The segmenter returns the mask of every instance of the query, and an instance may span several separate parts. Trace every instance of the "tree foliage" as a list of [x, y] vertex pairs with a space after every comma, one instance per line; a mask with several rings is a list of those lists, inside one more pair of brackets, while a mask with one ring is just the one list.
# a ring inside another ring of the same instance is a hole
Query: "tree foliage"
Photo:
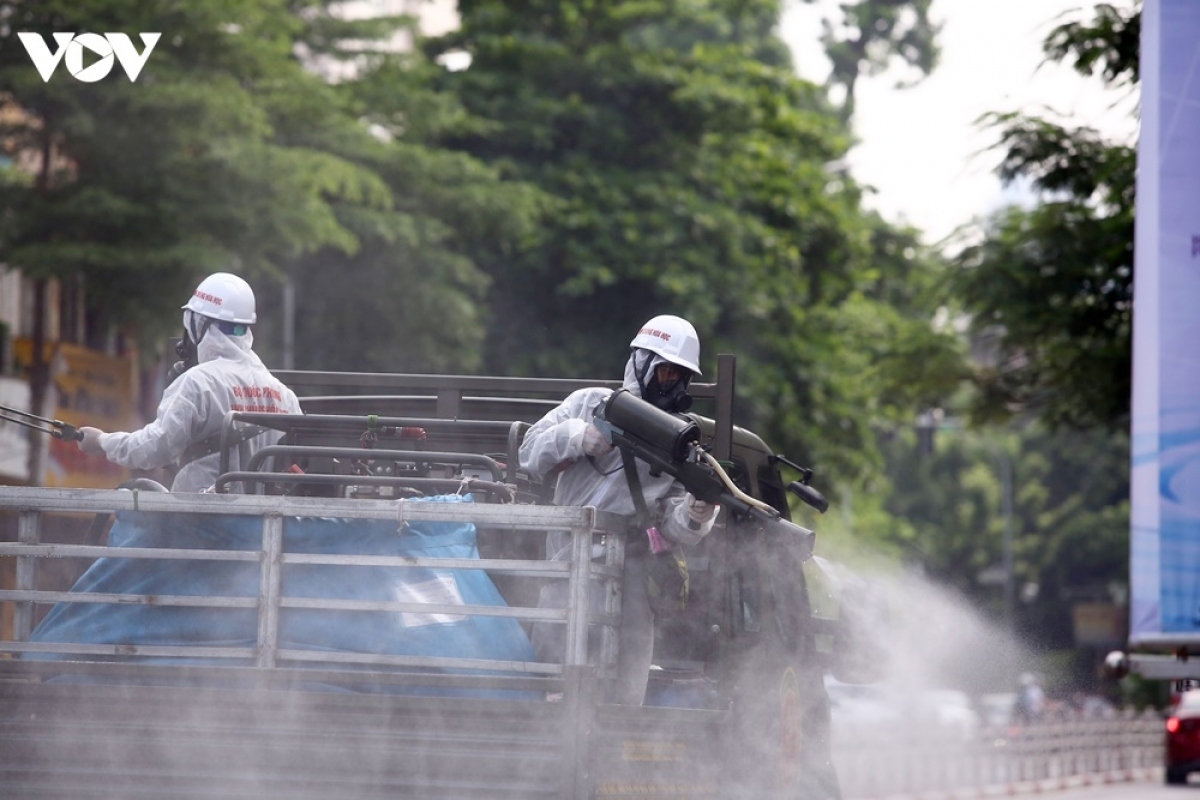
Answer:
[[[852, 140], [826, 90], [797, 78], [777, 29], [781, 5], [775, 0], [652, 0], [620, 3], [463, 0], [461, 29], [411, 54], [390, 53], [383, 43], [408, 20], [347, 21], [328, 0], [111, 0], [90, 4], [4, 2], [0, 75], [11, 154], [53, 149], [52, 168], [30, 182], [11, 169], [0, 187], [3, 259], [36, 276], [86, 275], [94, 312], [155, 337], [176, 324], [178, 301], [203, 273], [230, 268], [254, 282], [264, 311], [259, 340], [267, 349], [279, 347], [277, 286], [287, 280], [297, 288], [296, 365], [314, 368], [611, 376], [620, 369], [636, 326], [656, 312], [685, 314], [702, 330], [708, 369], [719, 351], [739, 354], [744, 421], [830, 478], [856, 479], [880, 463], [872, 425], [881, 418], [904, 418], [947, 393], [962, 374], [954, 337], [929, 325], [938, 305], [938, 261], [915, 236], [861, 210], [859, 186], [834, 168]], [[165, 31], [136, 84], [119, 73], [88, 85], [61, 74], [43, 84], [14, 39], [15, 31]], [[919, 61], [900, 30], [909, 6], [923, 19], [923, 2], [862, 1], [851, 15], [879, 42], [872, 59], [889, 49]], [[471, 68], [456, 72], [437, 66], [436, 57], [457, 49], [471, 54]]]
[[[4, 259], [32, 276], [85, 276], [96, 330], [118, 324], [152, 342], [177, 325], [179, 304], [202, 275], [227, 269], [246, 276], [256, 288], [262, 313], [259, 346], [276, 353], [281, 342], [279, 298], [283, 281], [292, 280], [298, 294], [297, 366], [389, 370], [469, 367], [484, 335], [479, 302], [486, 279], [472, 259], [507, 247], [533, 227], [520, 188], [497, 195], [498, 174], [466, 156], [434, 150], [422, 144], [426, 132], [461, 116], [425, 90], [430, 65], [390, 53], [390, 39], [413, 22], [406, 18], [346, 19], [329, 0], [206, 0], [183, 4], [161, 1], [110, 0], [102, 3], [0, 2], [6, 26], [0, 34], [0, 93], [7, 110], [4, 132], [10, 155], [52, 151], [51, 168], [29, 181], [16, 166], [0, 186], [0, 207], [5, 209], [0, 238]], [[44, 84], [16, 39], [16, 33], [65, 31], [164, 31], [135, 84], [118, 69], [96, 84], [74, 81], [64, 68]]]
[[1139, 78], [1139, 56], [1141, 29], [1140, 0], [1135, 0], [1134, 5], [1121, 8], [1109, 3], [1100, 3], [1095, 6], [1093, 19], [1068, 21], [1056, 27], [1044, 40], [1044, 50], [1049, 59], [1071, 64], [1082, 75], [1089, 76], [1098, 74], [1108, 83], [1116, 86], [1135, 85]]
[[[960, 291], [978, 333], [991, 335], [997, 343], [996, 358], [976, 375], [980, 390], [977, 417], [994, 420], [1024, 409], [1052, 425], [1119, 426], [1127, 419], [1130, 399], [1135, 152], [1132, 147], [1103, 140], [1093, 129], [1070, 127], [1042, 118], [1013, 113], [996, 113], [987, 119], [1000, 133], [999, 147], [1005, 152], [999, 173], [1005, 181], [1026, 181], [1039, 195], [1039, 204], [1028, 210], [1010, 207], [989, 220], [983, 240], [964, 249], [958, 258]], [[1048, 57], [1069, 61], [1083, 74], [1101, 73], [1112, 85], [1136, 84], [1139, 11], [1101, 4], [1092, 23], [1068, 22], [1057, 26], [1044, 40]]]
[[929, 16], [932, 0], [857, 0], [840, 3], [841, 19], [837, 21], [827, 18], [822, 21], [822, 43], [831, 62], [831, 72], [827, 83], [841, 96], [840, 115], [846, 121], [853, 117], [855, 106], [855, 88], [859, 77], [880, 75], [898, 63], [908, 68], [909, 78], [897, 85], [903, 86], [929, 75], [937, 64], [940, 52], [937, 39], [941, 26], [933, 22]]
[[[1003, 594], [991, 581], [1004, 558], [1003, 465], [1012, 469], [1012, 550], [1017, 597], [1016, 620], [1022, 634], [1042, 649], [1073, 647], [1072, 607], [1079, 601], [1122, 602], [1128, 579], [1129, 400], [1135, 153], [1132, 147], [1104, 140], [1096, 131], [1025, 113], [993, 113], [985, 119], [999, 134], [1001, 178], [1033, 188], [1038, 201], [1029, 208], [1009, 207], [991, 216], [956, 257], [954, 296], [969, 315], [976, 368], [967, 404], [975, 423], [1006, 421], [1007, 426], [938, 432], [936, 452], [919, 457], [911, 430], [896, 434], [887, 443], [889, 487], [885, 487], [884, 513], [874, 516], [871, 534], [904, 553], [927, 573], [1000, 612]], [[1111, 85], [1136, 87], [1139, 11], [1100, 4], [1091, 19], [1059, 23], [1044, 40], [1048, 58], [1070, 63], [1083, 75], [1101, 74]]]
[[288, 268], [297, 285], [297, 367], [320, 369], [459, 373], [477, 371], [482, 367], [487, 324], [487, 295], [495, 265], [538, 240], [537, 222], [552, 203], [533, 186], [504, 178], [502, 171], [466, 154], [429, 144], [449, 131], [468, 130], [478, 124], [452, 98], [432, 92], [427, 86], [436, 67], [417, 54], [390, 53], [363, 65], [357, 78], [337, 86], [354, 115], [378, 137], [359, 161], [388, 187], [394, 200], [386, 210], [374, 211], [339, 203], [338, 216], [362, 244], [353, 254], [327, 247], [294, 261]]
[[[139, 323], [148, 331], [162, 331], [162, 297], [186, 297], [189, 285], [206, 272], [229, 269], [260, 279], [273, 273], [284, 259], [326, 246], [352, 252], [359, 243], [334, 214], [333, 201], [384, 209], [392, 202], [389, 190], [376, 176], [344, 155], [367, 135], [343, 114], [329, 86], [294, 58], [292, 48], [303, 27], [302, 18], [283, 2], [111, 2], [87, 4], [49, 1], [4, 3], [5, 28], [0, 43], [0, 92], [8, 110], [4, 131], [11, 154], [51, 152], [34, 181], [7, 182], [0, 199], [5, 211], [4, 258], [32, 276], [86, 275], [94, 308], [114, 321]], [[18, 31], [49, 35], [64, 31], [165, 31], [135, 84], [118, 69], [97, 83], [78, 82], [62, 68], [44, 84], [15, 38]]]
[[825, 168], [846, 153], [850, 136], [820, 89], [795, 77], [774, 32], [780, 8], [777, 2], [607, 3], [475, 0], [461, 3], [462, 30], [429, 44], [431, 55], [464, 49], [472, 56], [470, 69], [445, 75], [441, 85], [487, 125], [445, 136], [443, 141], [554, 197], [538, 246], [495, 264], [489, 303], [493, 313], [486, 362], [490, 370], [608, 377], [619, 371], [636, 326], [656, 313], [680, 313], [698, 325], [707, 367], [717, 352], [737, 353], [745, 419], [777, 443], [844, 479], [877, 462], [869, 421], [876, 415], [898, 412], [914, 392], [943, 390], [919, 380], [904, 388], [894, 382], [897, 361], [914, 352], [952, 353], [950, 339], [930, 329], [932, 292], [890, 296], [899, 269], [927, 288], [934, 263], [909, 232], [896, 231], [860, 209], [860, 190], [850, 178]]
[[[887, 481], [879, 486], [883, 512], [864, 519], [859, 531], [934, 581], [951, 587], [997, 619], [1004, 618], [1003, 573], [1006, 525], [1012, 543], [1015, 623], [1027, 642], [1040, 648], [1061, 649], [1073, 646], [1072, 607], [1077, 601], [1116, 602], [1123, 600], [1128, 580], [1128, 436], [1096, 431], [1048, 431], [1043, 425], [1031, 424], [1019, 429], [977, 431], [956, 427], [937, 432], [933, 451], [922, 452], [911, 429], [897, 429], [884, 438], [888, 460]], [[1011, 518], [1005, 518], [1004, 471], [1011, 475]]]

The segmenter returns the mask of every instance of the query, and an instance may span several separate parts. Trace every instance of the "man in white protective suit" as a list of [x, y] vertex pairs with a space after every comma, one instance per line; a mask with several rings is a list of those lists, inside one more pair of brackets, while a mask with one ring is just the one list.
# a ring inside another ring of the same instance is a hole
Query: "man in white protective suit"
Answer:
[[[226, 414], [231, 411], [301, 414], [300, 404], [294, 392], [274, 377], [252, 349], [253, 337], [250, 326], [257, 320], [254, 292], [244, 279], [229, 273], [214, 273], [203, 280], [182, 309], [185, 335], [177, 349], [182, 359], [172, 369], [173, 379], [164, 392], [154, 421], [135, 432], [105, 432], [93, 427], [81, 427], [79, 446], [84, 453], [105, 456], [109, 461], [133, 469], [153, 469], [177, 464], [178, 469], [170, 489], [175, 492], [201, 492], [213, 486], [218, 476], [220, 438]], [[258, 450], [279, 440], [282, 432], [244, 425], [235, 438], [237, 446], [231, 454], [229, 469], [236, 470]]]
[[[608, 399], [612, 390], [600, 387], [576, 390], [527, 431], [520, 448], [520, 466], [543, 479], [557, 473], [554, 503], [564, 506], [590, 506], [631, 519], [623, 578], [615, 703], [639, 706], [644, 700], [653, 654], [655, 616], [647, 584], [648, 558], [676, 544], [689, 545], [697, 543], [712, 529], [719, 506], [698, 501], [673, 477], [665, 473], [651, 476], [649, 464], [636, 460], [636, 480], [627, 476], [620, 451], [611, 445], [593, 422], [596, 410]], [[692, 378], [699, 375], [700, 343], [693, 325], [678, 316], [659, 315], [644, 324], [630, 343], [631, 353], [625, 367], [623, 387], [641, 399], [669, 412], [685, 412], [692, 402], [686, 390]], [[561, 661], [565, 653], [565, 628], [562, 624], [537, 623], [532, 630], [533, 645], [540, 661]], [[570, 559], [570, 533], [553, 531], [547, 535], [547, 559], [566, 560]], [[543, 607], [566, 607], [566, 582], [554, 580], [543, 589], [538, 604]], [[645, 530], [632, 522], [643, 517], [638, 506], [649, 512], [651, 527]], [[645, 504], [636, 504], [630, 487], [637, 484]], [[599, 603], [600, 592], [592, 591], [593, 608]], [[599, 545], [593, 547], [594, 558], [600, 555]]]

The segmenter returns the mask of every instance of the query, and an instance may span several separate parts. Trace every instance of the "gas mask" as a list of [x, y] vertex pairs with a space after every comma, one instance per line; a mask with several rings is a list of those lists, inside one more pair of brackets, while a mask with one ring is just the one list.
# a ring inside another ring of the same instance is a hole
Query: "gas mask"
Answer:
[[691, 378], [691, 371], [680, 367], [683, 375], [662, 386], [658, 380], [657, 365], [671, 363], [652, 355], [647, 358], [637, 374], [637, 380], [641, 391], [642, 399], [667, 412], [676, 413], [686, 412], [691, 407], [693, 400], [687, 391]]
[[174, 348], [175, 352], [179, 359], [171, 365], [167, 375], [167, 385], [173, 383], [179, 376], [198, 363], [196, 349], [185, 331], [183, 338], [175, 339]]
[[198, 364], [198, 342], [202, 339], [212, 321], [211, 319], [195, 314], [189, 310], [185, 310], [183, 336], [175, 341], [174, 350], [179, 359], [170, 368], [167, 377], [168, 385], [189, 369]]

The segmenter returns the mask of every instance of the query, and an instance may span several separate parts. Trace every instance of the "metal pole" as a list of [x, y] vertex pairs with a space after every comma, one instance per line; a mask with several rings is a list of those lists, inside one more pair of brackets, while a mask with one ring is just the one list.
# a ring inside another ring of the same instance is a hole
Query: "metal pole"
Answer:
[[283, 368], [287, 370], [295, 370], [294, 357], [295, 321], [295, 285], [290, 273], [285, 279], [283, 287]]
[[568, 599], [566, 637], [567, 650], [564, 663], [568, 666], [581, 666], [587, 664], [588, 626], [589, 611], [592, 525], [572, 527], [572, 556], [568, 585]]
[[[40, 534], [41, 512], [36, 510], [21, 510], [18, 519], [18, 540], [21, 544], [34, 545], [39, 544]], [[15, 605], [13, 621], [13, 641], [28, 641], [33, 627], [34, 604], [30, 602], [20, 602]], [[28, 591], [36, 589], [36, 557], [18, 556], [16, 560], [16, 589]]]
[[1011, 460], [1003, 449], [997, 448], [996, 452], [1000, 467], [1002, 495], [1003, 541], [1004, 605], [1005, 624], [1010, 634], [1015, 634], [1015, 591], [1013, 525], [1013, 481]]
[[733, 427], [733, 407], [735, 392], [736, 370], [736, 357], [731, 354], [718, 354], [715, 426], [713, 448], [715, 458], [722, 460], [730, 460], [732, 451]]
[[264, 668], [276, 667], [278, 644], [282, 549], [283, 517], [275, 512], [263, 517], [263, 535], [260, 568], [260, 591], [258, 609], [257, 666]]

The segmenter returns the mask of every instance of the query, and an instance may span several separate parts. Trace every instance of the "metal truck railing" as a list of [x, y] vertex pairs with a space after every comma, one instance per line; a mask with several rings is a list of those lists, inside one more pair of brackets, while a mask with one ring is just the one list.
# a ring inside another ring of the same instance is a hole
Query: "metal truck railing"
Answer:
[[[0, 558], [15, 558], [15, 588], [0, 590], [0, 604], [12, 604], [12, 636], [0, 641], [0, 666], [4, 669], [70, 671], [69, 661], [22, 661], [10, 656], [27, 653], [48, 653], [75, 658], [100, 657], [105, 660], [131, 656], [195, 658], [249, 662], [260, 672], [291, 665], [336, 669], [349, 665], [390, 668], [414, 668], [415, 672], [394, 674], [389, 682], [431, 682], [443, 685], [511, 685], [512, 676], [538, 679], [521, 684], [560, 692], [564, 668], [588, 664], [588, 623], [613, 626], [619, 614], [623, 536], [604, 536], [608, 552], [603, 563], [591, 560], [593, 535], [617, 520], [592, 508], [244, 495], [183, 495], [161, 492], [0, 487], [0, 513], [17, 514], [17, 542], [0, 542]], [[566, 646], [563, 664], [287, 649], [279, 646], [279, 611], [291, 608], [324, 610], [496, 616], [566, 625]], [[283, 532], [285, 517], [317, 517], [351, 519], [469, 523], [494, 530], [521, 531], [570, 530], [574, 541], [571, 561], [434, 558], [285, 552]], [[569, 597], [566, 609], [364, 601], [282, 596], [280, 587], [282, 569], [292, 564], [477, 570], [569, 582]], [[36, 604], [113, 603], [257, 610], [257, 641], [253, 647], [43, 643], [29, 641]], [[260, 566], [258, 597], [228, 597], [89, 593], [37, 588], [37, 564], [46, 558], [99, 558], [255, 562]], [[187, 514], [247, 515], [262, 519], [261, 547], [255, 551], [96, 546], [42, 542], [42, 518], [48, 513], [107, 514], [122, 510]], [[588, 616], [588, 585], [593, 578], [611, 583], [604, 611]], [[463, 669], [501, 671], [509, 677], [420, 674], [421, 669]], [[600, 665], [615, 664], [615, 636], [604, 636]]]
[[901, 723], [844, 729], [835, 733], [833, 755], [846, 800], [854, 800], [931, 793], [967, 797], [967, 790], [990, 788], [999, 793], [1021, 787], [1048, 789], [1071, 784], [1071, 780], [1094, 776], [1112, 780], [1132, 780], [1162, 768], [1164, 739], [1162, 716], [1151, 711], [1140, 713], [1128, 711], [1107, 719], [1056, 722], [964, 731], [952, 727]]

